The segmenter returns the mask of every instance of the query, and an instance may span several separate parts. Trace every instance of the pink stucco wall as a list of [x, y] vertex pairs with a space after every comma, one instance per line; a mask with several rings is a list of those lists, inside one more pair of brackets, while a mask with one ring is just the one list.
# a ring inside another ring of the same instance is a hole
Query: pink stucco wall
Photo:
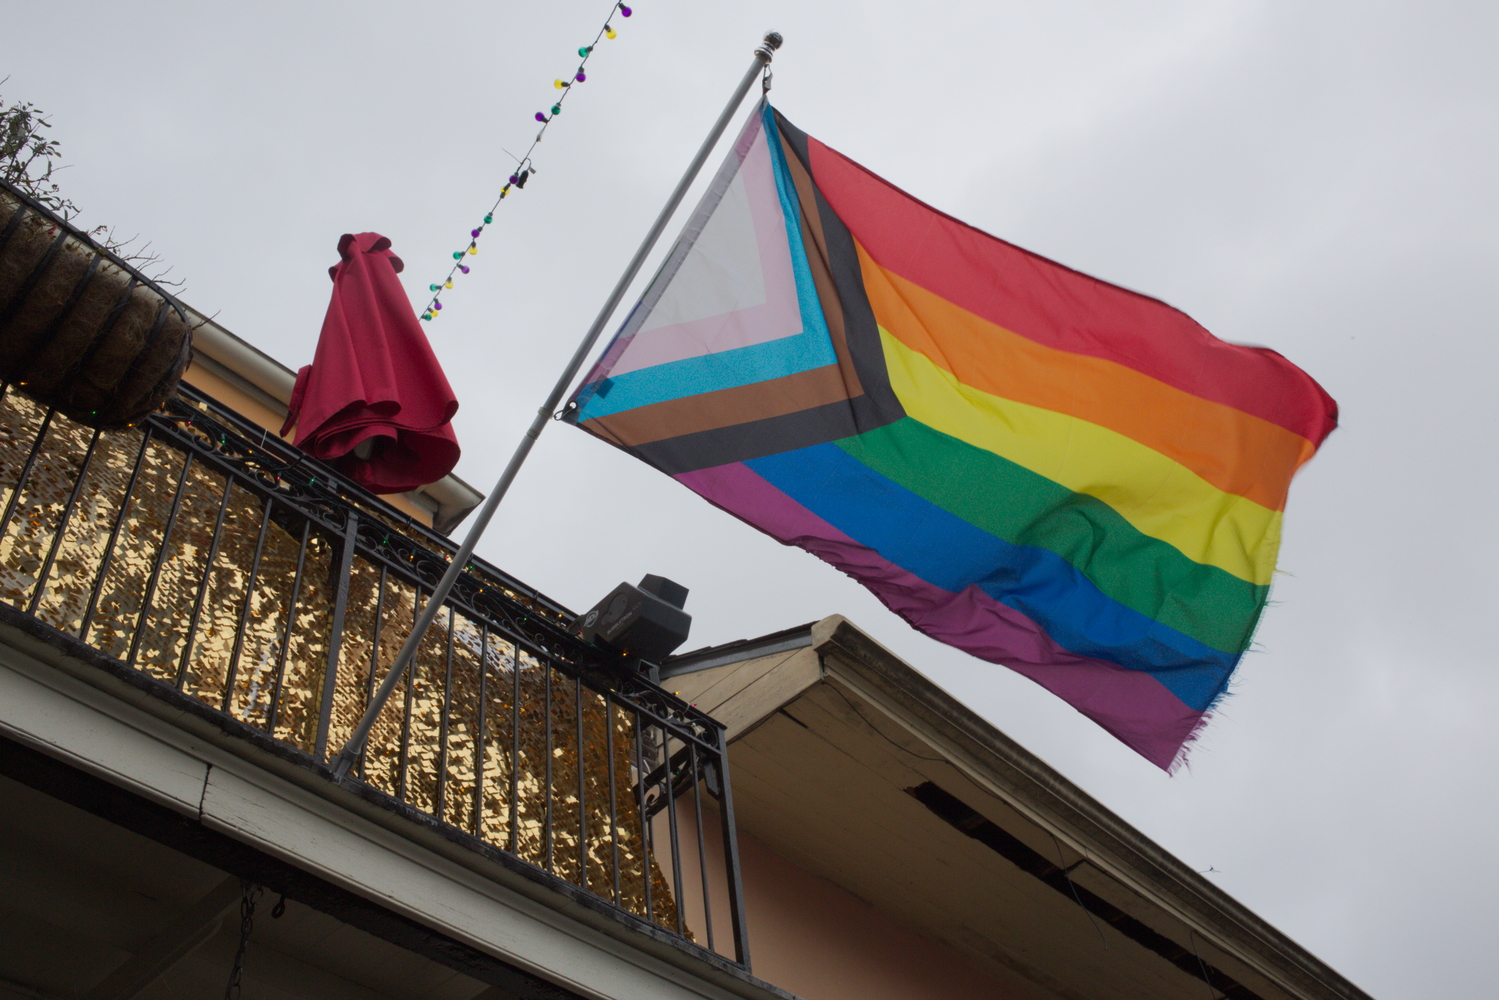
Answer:
[[[808, 1000], [1030, 1000], [1042, 994], [1029, 989], [1018, 990], [990, 976], [960, 952], [921, 935], [852, 894], [794, 864], [751, 835], [739, 833], [745, 907], [754, 975]], [[685, 918], [699, 943], [705, 944], [700, 873], [695, 865], [696, 844], [691, 797], [677, 813], [684, 858], [683, 891], [678, 894]], [[727, 904], [717, 846], [722, 838], [712, 814], [705, 816], [716, 950], [732, 954]], [[658, 838], [666, 836], [658, 825]]]

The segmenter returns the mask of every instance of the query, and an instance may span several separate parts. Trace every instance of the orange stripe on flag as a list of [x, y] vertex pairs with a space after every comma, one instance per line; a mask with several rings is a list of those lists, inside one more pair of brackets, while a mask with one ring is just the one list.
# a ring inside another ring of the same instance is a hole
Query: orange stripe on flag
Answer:
[[1310, 441], [1282, 427], [1232, 407], [1195, 396], [1115, 362], [1051, 348], [1007, 330], [878, 265], [858, 246], [865, 288], [878, 325], [965, 384], [989, 394], [1076, 417], [1117, 432], [1177, 462], [1220, 490], [1247, 498], [1271, 510], [1282, 510], [1292, 475], [1316, 450]]

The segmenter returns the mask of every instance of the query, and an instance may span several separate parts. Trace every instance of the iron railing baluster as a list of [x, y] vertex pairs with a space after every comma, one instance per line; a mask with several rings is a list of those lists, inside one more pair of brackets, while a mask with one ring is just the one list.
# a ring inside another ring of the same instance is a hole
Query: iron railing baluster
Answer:
[[584, 692], [581, 675], [574, 678], [575, 685], [574, 696], [576, 711], [576, 748], [579, 832], [579, 878], [576, 884], [586, 890], [588, 886], [587, 864], [588, 860], [588, 820], [586, 808], [586, 789], [585, 785], [586, 767], [585, 739], [583, 718]]
[[670, 733], [663, 725], [660, 729], [661, 744], [666, 762], [663, 784], [668, 822], [669, 843], [674, 890], [677, 896], [676, 917], [676, 930], [679, 935], [684, 933], [683, 910], [681, 903], [683, 882], [680, 855], [679, 833], [676, 812], [675, 782], [671, 767], [673, 756], [670, 749]]
[[27, 484], [37, 457], [40, 452], [56, 410], [49, 409], [45, 415], [40, 428], [19, 474], [13, 491], [7, 502], [3, 516], [0, 516], [0, 541], [7, 534], [21, 496]]
[[169, 515], [164, 526], [160, 543], [143, 596], [141, 609], [130, 644], [126, 665], [135, 668], [141, 638], [148, 623], [157, 584], [171, 545], [172, 535], [181, 506], [186, 484], [193, 461], [193, 454], [189, 452], [183, 455], [183, 463], [174, 494]]
[[[371, 640], [371, 649], [365, 695], [364, 706], [368, 705], [373, 696], [376, 678], [379, 673], [379, 658], [388, 569], [381, 565]], [[365, 780], [365, 768], [368, 749], [368, 744], [362, 750], [356, 767], [360, 780]]]
[[[408, 773], [412, 728], [412, 718], [419, 657], [413, 657], [406, 671], [400, 751], [398, 761], [397, 797], [403, 801], [407, 801], [409, 789]], [[421, 589], [418, 585], [413, 591], [412, 620], [416, 620], [421, 610]]]
[[319, 760], [325, 760], [341, 653], [359, 524], [358, 514], [350, 511], [340, 547], [339, 560], [334, 571], [334, 603], [329, 633], [329, 640], [319, 710], [314, 755]]
[[606, 714], [605, 723], [609, 801], [610, 835], [612, 858], [612, 879], [613, 901], [617, 907], [621, 904], [620, 872], [616, 775], [617, 768], [615, 755], [614, 732], [615, 725], [614, 712], [614, 701], [612, 693], [606, 690], [604, 693]]
[[222, 710], [232, 715], [231, 708], [249, 617], [252, 612], [264, 547], [271, 521], [274, 499], [268, 496], [264, 500], [261, 519], [250, 569], [245, 588], [245, 592], [228, 666]]
[[739, 854], [731, 788], [727, 767], [728, 757], [726, 732], [723, 726], [715, 722], [718, 740], [716, 763], [719, 790], [720, 820], [724, 844], [731, 925], [736, 961], [748, 971], [751, 967], [751, 963], [739, 862]]
[[85, 483], [89, 469], [101, 432], [95, 429], [81, 463], [80, 468], [59, 519], [55, 533], [42, 567], [39, 571], [32, 595], [25, 610], [28, 615], [35, 615], [45, 592], [45, 588], [64, 538], [79, 496]]
[[552, 716], [553, 709], [552, 666], [549, 660], [542, 660], [545, 686], [544, 709], [545, 743], [544, 802], [544, 848], [545, 870], [554, 874], [553, 839], [553, 804], [554, 798], [553, 769]]
[[213, 568], [219, 550], [224, 522], [234, 484], [232, 479], [226, 478], [225, 484], [204, 566], [204, 574], [198, 585], [174, 684], [178, 690], [182, 690], [193, 650], [204, 601], [213, 573]]
[[483, 821], [486, 739], [489, 661], [488, 653], [489, 631], [488, 623], [480, 621], [479, 675], [479, 703], [474, 742], [474, 800], [472, 808], [472, 834], [482, 837]]
[[292, 635], [296, 620], [297, 609], [300, 599], [300, 591], [312, 523], [304, 519], [285, 626], [283, 631], [267, 717], [266, 732], [274, 736], [283, 693], [285, 668], [289, 653]]
[[645, 790], [647, 766], [644, 754], [643, 727], [640, 714], [634, 713], [634, 746], [637, 765], [637, 777], [635, 783], [640, 833], [641, 870], [644, 886], [643, 891], [647, 920], [653, 925], [657, 924], [652, 897], [651, 865], [652, 861], [652, 848]]
[[[692, 794], [696, 825], [695, 834], [698, 851], [698, 859], [701, 882], [705, 932], [708, 950], [715, 951], [709, 871], [707, 863], [705, 830], [701, 800], [704, 789], [696, 745], [688, 743]], [[685, 899], [685, 888], [680, 892]]]
[[521, 651], [519, 645], [511, 641], [511, 664], [513, 688], [512, 697], [512, 740], [510, 766], [509, 831], [509, 850], [511, 854], [519, 856], [519, 782], [520, 748]]
[[446, 792], [449, 764], [450, 713], [452, 698], [452, 664], [454, 641], [455, 614], [452, 605], [448, 605], [446, 655], [445, 670], [439, 724], [438, 767], [434, 805], [434, 815], [440, 820], [446, 820]]

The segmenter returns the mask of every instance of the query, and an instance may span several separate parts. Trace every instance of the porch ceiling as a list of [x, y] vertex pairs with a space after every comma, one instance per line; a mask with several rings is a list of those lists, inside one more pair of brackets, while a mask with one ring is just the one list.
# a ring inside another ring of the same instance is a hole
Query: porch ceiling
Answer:
[[[138, 1000], [222, 995], [240, 938], [239, 883], [220, 870], [5, 777], [0, 778], [0, 855], [6, 888], [0, 900], [0, 998], [119, 998], [128, 981], [139, 988]], [[292, 900], [279, 920], [270, 915], [279, 898], [270, 893], [259, 898], [244, 973], [245, 995], [288, 1000], [378, 1000], [397, 997], [430, 1000], [503, 1000], [508, 994]]]

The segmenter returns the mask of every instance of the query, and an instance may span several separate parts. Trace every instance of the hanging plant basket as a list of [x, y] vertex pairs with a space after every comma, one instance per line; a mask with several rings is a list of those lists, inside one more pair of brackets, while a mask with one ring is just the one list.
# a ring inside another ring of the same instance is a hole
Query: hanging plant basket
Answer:
[[87, 426], [109, 429], [131, 425], [173, 395], [191, 356], [191, 330], [186, 310], [177, 300], [121, 258], [13, 186], [0, 182], [0, 380]]

